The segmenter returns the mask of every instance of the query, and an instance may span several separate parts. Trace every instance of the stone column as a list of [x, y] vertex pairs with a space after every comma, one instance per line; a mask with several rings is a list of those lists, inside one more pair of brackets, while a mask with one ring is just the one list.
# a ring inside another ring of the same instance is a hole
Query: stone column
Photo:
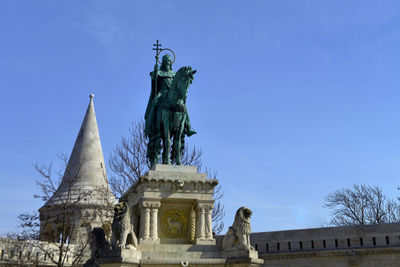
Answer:
[[150, 204], [151, 209], [150, 212], [150, 239], [155, 241], [159, 241], [158, 234], [158, 210], [161, 205], [162, 204], [158, 201], [152, 201]]
[[204, 227], [205, 223], [205, 205], [203, 204], [198, 204], [197, 210], [198, 214], [197, 219], [197, 231], [196, 238], [198, 240], [203, 240], [205, 237], [205, 231]]
[[210, 205], [206, 205], [205, 214], [205, 238], [208, 239], [213, 239], [212, 228], [212, 213], [214, 205], [212, 204], [208, 204]]
[[140, 233], [139, 235], [140, 241], [145, 240], [149, 240], [150, 216], [150, 212], [149, 203], [144, 201], [140, 203], [141, 216], [140, 221]]
[[207, 244], [212, 245], [216, 242], [212, 234], [212, 211], [214, 206], [212, 201], [208, 201], [206, 202], [202, 202], [197, 204], [197, 218], [196, 233], [196, 237], [195, 244]]

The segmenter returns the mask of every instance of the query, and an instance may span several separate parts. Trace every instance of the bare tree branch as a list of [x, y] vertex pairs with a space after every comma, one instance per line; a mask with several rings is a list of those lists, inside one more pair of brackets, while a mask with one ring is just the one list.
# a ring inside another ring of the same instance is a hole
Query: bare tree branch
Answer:
[[[46, 202], [46, 214], [51, 214], [49, 216], [45, 215], [41, 220], [46, 223], [41, 227], [51, 226], [51, 232], [43, 231], [39, 233], [40, 227], [38, 212], [28, 213], [24, 213], [18, 216], [20, 231], [7, 236], [18, 241], [25, 241], [17, 243], [22, 249], [40, 251], [44, 254], [47, 260], [58, 266], [63, 266], [68, 262], [69, 265], [82, 264], [88, 247], [91, 228], [85, 236], [76, 237], [73, 245], [70, 238], [78, 234], [78, 228], [82, 227], [82, 224], [89, 225], [96, 220], [100, 220], [102, 224], [111, 223], [114, 203], [112, 194], [108, 188], [97, 187], [92, 190], [87, 189], [83, 189], [75, 184], [86, 174], [82, 172], [82, 167], [89, 159], [80, 161], [72, 171], [67, 169], [68, 157], [61, 153], [57, 156], [61, 163], [56, 176], [53, 175], [53, 164], [45, 165], [34, 164], [34, 168], [39, 173], [39, 178], [36, 182], [40, 190], [40, 194], [34, 196]], [[85, 204], [89, 198], [95, 195], [100, 204]], [[87, 209], [80, 208], [83, 204], [91, 207]], [[38, 241], [39, 237], [42, 241]]]
[[333, 217], [329, 224], [333, 226], [360, 225], [364, 225], [385, 223], [400, 222], [399, 212], [400, 214], [400, 206], [395, 202], [389, 199], [383, 194], [382, 189], [376, 186], [358, 185], [353, 185], [352, 189], [344, 189], [337, 190], [326, 197], [325, 202], [323, 206], [332, 210]]

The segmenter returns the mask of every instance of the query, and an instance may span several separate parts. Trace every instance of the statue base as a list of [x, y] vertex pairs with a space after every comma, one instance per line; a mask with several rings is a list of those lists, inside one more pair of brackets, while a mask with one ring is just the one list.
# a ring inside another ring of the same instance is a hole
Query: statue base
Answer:
[[213, 195], [215, 186], [219, 183], [217, 179], [208, 179], [205, 173], [199, 173], [196, 167], [190, 166], [157, 165], [142, 177], [121, 197], [120, 201], [126, 202], [131, 212], [131, 217], [134, 230], [138, 238], [139, 243], [136, 251], [124, 249], [111, 252], [109, 257], [96, 259], [100, 266], [178, 266], [241, 266], [260, 266], [264, 261], [257, 259], [257, 252], [223, 252], [221, 245], [217, 243], [212, 234], [212, 212], [214, 205]]
[[234, 249], [230, 250], [226, 250], [222, 250], [222, 257], [227, 259], [227, 263], [231, 265], [232, 266], [256, 266], [263, 265], [264, 261], [263, 260], [258, 258], [258, 252], [255, 250], [238, 250]]
[[213, 238], [209, 238], [211, 239], [196, 239], [194, 243], [194, 244], [199, 245], [216, 245], [216, 240]]
[[133, 249], [126, 249], [120, 248], [122, 249], [112, 249], [106, 257], [96, 259], [95, 262], [98, 266], [102, 267], [106, 267], [133, 266], [140, 266], [141, 256], [141, 252]]
[[114, 267], [159, 266], [168, 266], [172, 267], [191, 266], [217, 266], [221, 267], [230, 266], [235, 267], [262, 266], [264, 261], [262, 259], [258, 259], [258, 255], [257, 251], [221, 251], [221, 247], [217, 245], [138, 245], [138, 251], [125, 249], [115, 250], [111, 251], [109, 256], [105, 258], [96, 259], [96, 264], [101, 267]]

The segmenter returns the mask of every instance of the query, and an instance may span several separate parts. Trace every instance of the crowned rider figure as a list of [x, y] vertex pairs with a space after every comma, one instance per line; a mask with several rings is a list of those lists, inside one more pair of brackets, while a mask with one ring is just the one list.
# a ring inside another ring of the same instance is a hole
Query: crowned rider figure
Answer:
[[[176, 73], [172, 69], [172, 59], [169, 54], [165, 54], [162, 58], [161, 66], [159, 67], [157, 63], [159, 53], [157, 48], [153, 50], [157, 50], [156, 63], [153, 70], [150, 74], [151, 78], [151, 91], [145, 114], [145, 134], [149, 139], [147, 154], [147, 156], [150, 161], [151, 166], [154, 166], [158, 161], [161, 148], [161, 116], [156, 116], [160, 111], [160, 107], [165, 100], [170, 89]], [[184, 128], [184, 135], [190, 136], [197, 133], [191, 128], [189, 117], [185, 107], [186, 118]], [[163, 153], [170, 153], [167, 151], [163, 151]]]
[[158, 108], [165, 98], [169, 89], [170, 89], [175, 73], [172, 69], [172, 62], [170, 54], [165, 54], [162, 58], [162, 62], [160, 67], [158, 70], [158, 65], [156, 64], [153, 71], [150, 73], [151, 79], [151, 92], [150, 96], [146, 110], [145, 117], [145, 133], [148, 137], [159, 130], [160, 122], [156, 122], [156, 113]]

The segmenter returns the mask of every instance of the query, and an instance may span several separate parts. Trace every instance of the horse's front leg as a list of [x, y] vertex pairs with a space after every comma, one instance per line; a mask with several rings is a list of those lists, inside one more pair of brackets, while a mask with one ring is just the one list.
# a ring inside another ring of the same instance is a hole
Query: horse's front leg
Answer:
[[150, 137], [149, 142], [147, 154], [148, 158], [150, 159], [151, 167], [152, 168], [158, 163], [160, 150], [161, 150], [161, 143], [162, 133], [158, 133]]
[[170, 129], [169, 112], [164, 112], [163, 110], [162, 114], [162, 118], [164, 129], [163, 149], [163, 164], [166, 164], [171, 165], [170, 157], [169, 153], [170, 153], [171, 144], [170, 137]]

